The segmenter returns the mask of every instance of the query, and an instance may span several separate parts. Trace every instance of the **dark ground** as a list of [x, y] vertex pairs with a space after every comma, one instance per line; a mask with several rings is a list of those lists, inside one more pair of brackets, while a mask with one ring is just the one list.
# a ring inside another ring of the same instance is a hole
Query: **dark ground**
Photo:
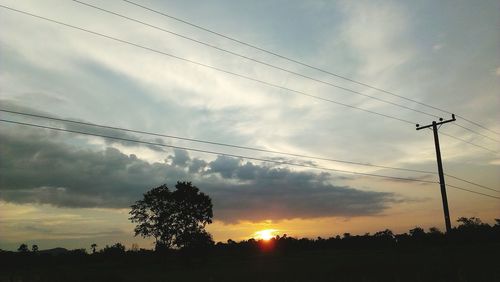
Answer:
[[202, 255], [184, 254], [161, 254], [150, 252], [127, 252], [120, 254], [106, 254], [100, 253], [93, 255], [74, 253], [59, 255], [38, 254], [28, 253], [24, 254], [9, 252], [0, 253], [0, 281], [363, 281], [367, 282], [376, 281], [500, 281], [500, 244], [496, 242], [478, 242], [474, 244], [437, 246], [421, 246], [343, 249], [321, 248], [303, 250], [299, 249], [285, 251], [276, 249], [264, 251], [260, 250], [247, 251], [224, 249], [214, 249]]

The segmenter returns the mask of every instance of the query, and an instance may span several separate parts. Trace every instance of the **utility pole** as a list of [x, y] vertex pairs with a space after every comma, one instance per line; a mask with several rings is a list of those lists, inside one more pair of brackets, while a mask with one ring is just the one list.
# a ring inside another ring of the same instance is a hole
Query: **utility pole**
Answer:
[[456, 115], [452, 114], [452, 119], [444, 121], [443, 118], [439, 118], [439, 122], [433, 121], [431, 125], [421, 126], [418, 124], [416, 124], [416, 130], [419, 130], [432, 127], [433, 132], [434, 134], [434, 138], [436, 154], [438, 168], [439, 180], [441, 191], [443, 206], [444, 214], [446, 229], [446, 233], [450, 234], [451, 230], [451, 224], [446, 191], [445, 181], [442, 163], [441, 156], [439, 141], [438, 132], [438, 126], [446, 123], [456, 121], [455, 116]]

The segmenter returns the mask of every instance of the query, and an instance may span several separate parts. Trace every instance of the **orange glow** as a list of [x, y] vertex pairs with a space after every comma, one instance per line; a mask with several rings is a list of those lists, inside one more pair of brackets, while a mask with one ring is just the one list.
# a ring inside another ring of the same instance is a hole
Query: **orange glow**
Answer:
[[258, 231], [254, 233], [254, 238], [260, 240], [268, 241], [276, 236], [278, 230], [274, 229], [266, 229], [264, 230]]

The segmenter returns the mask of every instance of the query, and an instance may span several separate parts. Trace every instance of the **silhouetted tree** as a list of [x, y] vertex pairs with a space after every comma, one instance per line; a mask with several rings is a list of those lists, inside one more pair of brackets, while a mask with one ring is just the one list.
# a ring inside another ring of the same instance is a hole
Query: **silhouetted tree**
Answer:
[[133, 223], [138, 223], [134, 230], [135, 236], [140, 235], [143, 237], [152, 237], [156, 239], [156, 248], [170, 248], [174, 247], [181, 248], [196, 247], [213, 244], [211, 235], [204, 230], [206, 224], [211, 224], [213, 215], [212, 205], [210, 197], [201, 192], [189, 182], [177, 182], [175, 191], [170, 191], [166, 185], [162, 185], [149, 191], [144, 194], [144, 198], [131, 206], [130, 219]]
[[32, 244], [32, 251], [34, 252], [38, 252], [39, 248], [38, 245], [34, 244], [33, 246]]
[[429, 234], [434, 235], [442, 235], [443, 233], [436, 227], [432, 227], [430, 228], [429, 229]]
[[456, 220], [461, 224], [457, 227], [460, 229], [460, 228], [471, 229], [479, 227], [483, 225], [481, 219], [474, 217], [467, 218], [465, 217], [461, 217]]
[[92, 244], [91, 245], [92, 253], [95, 254], [96, 252], [97, 245], [98, 244], [94, 243]]
[[23, 243], [24, 244], [21, 244], [17, 250], [20, 252], [29, 252], [28, 245]]
[[388, 229], [385, 230], [376, 232], [373, 236], [375, 237], [387, 239], [393, 239], [394, 237], [394, 235], [392, 231]]
[[445, 238], [445, 234], [442, 232], [436, 227], [431, 227], [430, 229], [429, 227], [429, 232], [427, 233], [427, 237], [432, 241], [436, 243], [439, 243], [443, 241], [441, 240]]
[[419, 227], [415, 227], [415, 228], [409, 230], [409, 234], [413, 237], [416, 238], [420, 238], [424, 236], [425, 236], [425, 232], [424, 229], [423, 229]]

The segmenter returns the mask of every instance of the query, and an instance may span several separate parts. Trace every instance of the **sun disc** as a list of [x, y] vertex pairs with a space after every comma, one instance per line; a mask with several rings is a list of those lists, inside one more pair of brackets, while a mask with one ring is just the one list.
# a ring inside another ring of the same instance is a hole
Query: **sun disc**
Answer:
[[258, 239], [262, 240], [267, 241], [275, 237], [277, 230], [273, 229], [264, 229], [266, 230], [262, 230], [255, 232], [255, 238]]

